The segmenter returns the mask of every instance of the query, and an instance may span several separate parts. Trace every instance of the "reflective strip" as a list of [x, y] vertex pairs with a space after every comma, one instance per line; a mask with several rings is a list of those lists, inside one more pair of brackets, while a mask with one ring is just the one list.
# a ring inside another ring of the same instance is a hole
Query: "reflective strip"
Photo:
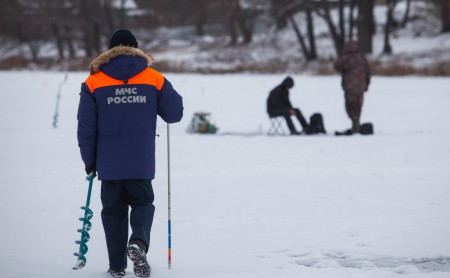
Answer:
[[96, 73], [91, 75], [87, 78], [85, 82], [89, 89], [92, 94], [97, 88], [111, 86], [124, 85], [128, 85], [143, 84], [154, 86], [160, 91], [164, 83], [164, 76], [160, 73], [150, 68], [146, 68], [145, 70], [133, 77], [129, 79], [127, 84], [126, 84], [121, 80], [115, 79], [111, 77], [100, 71]]

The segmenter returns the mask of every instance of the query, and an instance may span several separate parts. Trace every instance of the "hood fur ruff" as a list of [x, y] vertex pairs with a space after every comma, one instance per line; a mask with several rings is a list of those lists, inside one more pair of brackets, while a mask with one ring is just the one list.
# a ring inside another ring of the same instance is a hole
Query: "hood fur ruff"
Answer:
[[152, 65], [153, 60], [151, 56], [147, 55], [141, 50], [137, 48], [126, 46], [117, 46], [101, 54], [96, 58], [92, 61], [89, 67], [90, 71], [90, 74], [94, 74], [100, 71], [101, 65], [109, 63], [113, 59], [117, 57], [122, 55], [129, 56], [140, 56], [146, 59], [148, 66]]

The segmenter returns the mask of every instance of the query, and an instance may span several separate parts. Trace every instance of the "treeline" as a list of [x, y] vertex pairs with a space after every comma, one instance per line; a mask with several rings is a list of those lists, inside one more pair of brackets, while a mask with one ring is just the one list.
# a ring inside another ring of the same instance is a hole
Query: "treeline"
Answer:
[[[319, 17], [326, 21], [336, 53], [340, 52], [345, 41], [352, 39], [358, 40], [362, 51], [366, 53], [372, 53], [372, 39], [376, 31], [374, 13], [374, 5], [386, 5], [386, 19], [384, 30], [384, 53], [391, 53], [390, 34], [396, 28], [404, 28], [410, 19], [411, 3], [425, 0], [164, 0], [26, 0], [0, 0], [2, 7], [0, 14], [0, 37], [27, 47], [33, 60], [37, 60], [41, 49], [51, 43], [57, 50], [57, 59], [62, 60], [83, 56], [92, 57], [104, 50], [106, 43], [113, 31], [119, 28], [125, 28], [133, 30], [153, 30], [158, 27], [195, 26], [195, 36], [204, 36], [213, 25], [219, 30], [214, 35], [229, 37], [229, 45], [249, 44], [253, 40], [256, 22], [262, 18], [270, 18], [276, 29], [293, 28], [304, 57], [308, 61], [317, 59], [316, 36], [314, 29], [314, 18]], [[450, 32], [450, 0], [431, 0], [435, 10], [429, 16], [440, 16], [441, 32]], [[396, 5], [403, 1], [406, 5], [403, 17], [399, 19], [392, 16]], [[305, 22], [297, 22], [293, 15], [304, 14]], [[332, 17], [332, 11], [337, 11], [338, 17]]]

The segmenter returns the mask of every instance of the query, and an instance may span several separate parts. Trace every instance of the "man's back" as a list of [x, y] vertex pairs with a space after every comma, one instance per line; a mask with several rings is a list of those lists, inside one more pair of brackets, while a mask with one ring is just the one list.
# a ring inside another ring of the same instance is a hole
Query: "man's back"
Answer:
[[78, 135], [81, 152], [86, 165], [95, 164], [99, 175], [99, 179], [109, 180], [128, 179], [153, 179], [155, 163], [155, 136], [157, 115], [161, 116], [165, 121], [171, 123], [180, 121], [183, 114], [182, 101], [181, 97], [173, 88], [169, 81], [160, 73], [148, 67], [152, 60], [139, 49], [125, 46], [120, 46], [105, 52], [91, 63], [91, 74], [82, 86], [78, 118], [79, 122]]
[[289, 99], [289, 92], [281, 85], [279, 85], [270, 92], [267, 101], [267, 111], [269, 115], [273, 114], [274, 111], [282, 109], [291, 109], [292, 107], [291, 103]]
[[365, 91], [370, 82], [371, 75], [368, 63], [364, 55], [359, 52], [358, 46], [355, 41], [350, 41], [346, 43], [343, 49], [342, 54], [336, 62], [335, 64], [335, 68], [342, 73], [342, 84], [344, 91], [355, 94], [361, 94]]

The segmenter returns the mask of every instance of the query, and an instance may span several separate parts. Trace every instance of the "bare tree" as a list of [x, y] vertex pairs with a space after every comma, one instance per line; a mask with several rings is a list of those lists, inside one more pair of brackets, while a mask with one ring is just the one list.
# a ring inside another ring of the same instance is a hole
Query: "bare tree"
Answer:
[[[336, 52], [338, 54], [340, 53], [343, 47], [346, 40], [353, 38], [353, 30], [354, 26], [353, 19], [353, 13], [356, 2], [355, 0], [350, 1], [349, 29], [348, 32], [346, 26], [345, 9], [349, 1], [341, 0], [336, 1], [322, 0], [318, 1], [306, 0], [296, 2], [302, 2], [302, 5], [315, 11], [317, 15], [324, 19], [327, 24], [332, 41], [333, 41]], [[331, 10], [333, 6], [338, 8], [338, 22], [339, 23], [335, 24], [331, 15]], [[369, 1], [374, 1], [372, 0], [366, 0]]]
[[15, 40], [20, 44], [27, 45], [32, 58], [36, 62], [38, 62], [38, 58], [41, 47], [47, 42], [51, 42], [54, 38], [57, 45], [58, 53], [60, 58], [64, 58], [63, 49], [63, 42], [62, 37], [57, 30], [53, 29], [51, 24], [59, 14], [58, 5], [48, 0], [33, 1], [29, 0], [14, 0], [10, 1], [4, 1], [2, 8], [5, 13], [2, 17], [2, 26], [8, 26], [1, 34]]
[[442, 33], [446, 32], [450, 32], [450, 1], [448, 0], [439, 0], [439, 2], [441, 17], [442, 26], [441, 31]]
[[102, 45], [102, 41], [110, 36], [108, 29], [103, 23], [105, 18], [101, 4], [100, 0], [80, 0], [75, 2], [74, 2], [79, 12], [77, 18], [81, 20], [80, 25], [82, 32], [82, 36], [83, 46], [87, 57], [92, 57], [99, 54], [103, 49]]
[[309, 51], [309, 56], [308, 56], [310, 60], [314, 60], [318, 58], [317, 54], [316, 47], [314, 30], [313, 17], [312, 11], [310, 8], [306, 8], [307, 22], [307, 28], [308, 38], [310, 46]]
[[[317, 54], [315, 40], [313, 18], [312, 10], [311, 5], [303, 1], [294, 1], [284, 6], [278, 5], [273, 5], [274, 13], [277, 18], [286, 18], [291, 24], [301, 48], [303, 55], [307, 61], [309, 61], [317, 59]], [[306, 16], [306, 30], [309, 43], [309, 47], [306, 43], [306, 39], [300, 30], [300, 28], [295, 19], [293, 15], [297, 12], [304, 12]]]
[[383, 54], [391, 54], [392, 52], [392, 48], [390, 42], [390, 34], [394, 26], [393, 12], [397, 3], [397, 0], [387, 0], [386, 4], [387, 6], [387, 19], [385, 25], [384, 37], [384, 41]]
[[106, 21], [108, 28], [109, 33], [111, 33], [112, 34], [115, 30], [116, 29], [112, 9], [111, 1], [107, 0], [102, 0], [101, 5], [102, 5], [106, 20]]
[[284, 0], [271, 0], [270, 2], [271, 6], [271, 10], [272, 14], [275, 19], [277, 29], [280, 30], [286, 27], [287, 27], [288, 19], [288, 13], [285, 11], [289, 11], [292, 15], [298, 12], [302, 9], [301, 7], [302, 1]]
[[332, 38], [337, 54], [341, 53], [342, 48], [344, 44], [344, 33], [343, 16], [343, 3], [342, 5], [343, 0], [339, 0], [340, 4], [340, 17], [339, 21], [341, 22], [340, 27], [342, 28], [339, 32], [338, 30], [333, 22], [331, 15], [330, 10], [329, 4], [327, 0], [321, 0], [322, 8], [322, 12], [317, 11], [319, 15], [324, 18], [329, 28], [330, 34]]
[[372, 39], [375, 32], [375, 26], [373, 13], [374, 5], [375, 0], [365, 0], [363, 1], [358, 1], [358, 40], [361, 53], [372, 53]]
[[196, 30], [196, 35], [199, 36], [203, 36], [205, 32], [204, 27], [207, 21], [208, 8], [208, 4], [211, 2], [207, 0], [194, 0], [194, 3], [196, 8], [194, 12], [194, 23]]
[[404, 12], [403, 18], [400, 24], [401, 27], [404, 28], [405, 28], [408, 21], [409, 21], [409, 17], [411, 2], [411, 0], [406, 0], [406, 5], [405, 14]]
[[71, 58], [75, 58], [76, 55], [75, 50], [74, 43], [75, 37], [74, 39], [73, 31], [71, 25], [67, 22], [63, 24], [64, 36], [64, 38], [65, 44], [69, 52], [69, 57]]
[[344, 13], [344, 9], [345, 5], [344, 0], [339, 0], [338, 4], [339, 18], [340, 39], [341, 42], [342, 40], [342, 47], [345, 41], [346, 37], [345, 20]]
[[[303, 53], [306, 60], [309, 61], [317, 59], [317, 56], [315, 48], [315, 44], [313, 42], [313, 45], [309, 47], [306, 44], [305, 39], [300, 30], [292, 14], [288, 13], [288, 19], [290, 22], [293, 28], [300, 45]], [[309, 18], [308, 23], [312, 24], [310, 22], [311, 11], [309, 10], [308, 14]], [[310, 25], [311, 31], [312, 32], [313, 32], [312, 25]], [[312, 41], [314, 41], [314, 37], [312, 37]]]
[[237, 43], [238, 33], [238, 29], [242, 34], [244, 43], [250, 43], [252, 40], [253, 31], [252, 20], [252, 16], [251, 11], [242, 9], [241, 4], [239, 0], [228, 0], [224, 1], [225, 7], [228, 12], [228, 19], [230, 35], [231, 40], [230, 44], [233, 45]]

